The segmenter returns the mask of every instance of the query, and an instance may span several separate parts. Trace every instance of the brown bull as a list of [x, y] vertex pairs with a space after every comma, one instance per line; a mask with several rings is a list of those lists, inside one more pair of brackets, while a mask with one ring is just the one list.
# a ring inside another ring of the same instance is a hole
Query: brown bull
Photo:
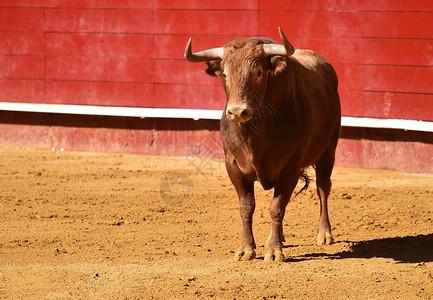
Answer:
[[299, 179], [304, 173], [304, 169], [311, 165], [315, 167], [317, 191], [320, 201], [320, 217], [317, 244], [329, 244], [333, 242], [328, 214], [327, 202], [331, 187], [331, 175], [334, 163], [335, 151], [340, 132], [341, 111], [337, 88], [338, 82], [337, 76], [331, 64], [315, 52], [308, 50], [295, 50], [279, 28], [282, 46], [267, 38], [254, 38], [232, 41], [223, 47], [210, 49], [195, 53], [191, 52], [191, 38], [185, 50], [185, 58], [191, 62], [207, 62], [208, 66], [207, 73], [222, 79], [227, 99], [220, 125], [225, 157], [225, 162], [228, 174], [237, 192], [240, 203], [240, 213], [243, 224], [240, 247], [235, 256], [235, 260], [250, 260], [254, 258], [256, 246], [252, 228], [252, 220], [255, 207], [254, 182], [259, 181], [265, 190], [274, 188], [274, 196], [270, 204], [270, 214], [272, 221], [271, 231], [267, 240], [268, 250], [264, 261], [283, 261], [283, 220], [286, 207]]

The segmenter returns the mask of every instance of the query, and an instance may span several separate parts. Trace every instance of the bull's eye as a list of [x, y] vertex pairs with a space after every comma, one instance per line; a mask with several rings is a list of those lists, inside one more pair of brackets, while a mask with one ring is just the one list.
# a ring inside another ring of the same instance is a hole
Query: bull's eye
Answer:
[[258, 71], [257, 73], [257, 77], [261, 77], [262, 73], [262, 71]]

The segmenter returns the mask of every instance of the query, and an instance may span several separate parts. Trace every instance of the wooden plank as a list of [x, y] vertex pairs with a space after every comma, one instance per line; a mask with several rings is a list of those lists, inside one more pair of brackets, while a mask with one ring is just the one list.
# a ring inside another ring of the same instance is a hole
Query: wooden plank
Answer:
[[425, 12], [430, 11], [428, 12], [433, 12], [433, 4], [431, 0], [413, 0], [409, 1], [405, 0], [362, 0], [362, 9], [366, 11], [398, 11]]
[[353, 90], [361, 91], [363, 90], [372, 91], [415, 93], [433, 93], [433, 68], [423, 67], [391, 66], [365, 65], [334, 64], [339, 80], [339, 86], [341, 90]]
[[0, 64], [3, 68], [0, 68], [0, 77], [3, 78], [28, 79], [42, 79], [44, 76], [44, 56], [26, 56], [4, 55], [0, 55]]
[[45, 86], [43, 80], [36, 80], [4, 79], [0, 79], [0, 101], [11, 102], [26, 102], [43, 103], [45, 98]]
[[147, 106], [156, 103], [153, 94], [153, 84], [131, 83], [124, 83], [73, 81], [47, 81], [46, 86], [46, 103], [75, 104], [96, 105], [119, 106]]
[[[433, 66], [433, 48], [429, 40], [404, 39], [372, 39], [358, 38], [308, 37], [292, 37], [288, 39], [297, 49], [311, 49], [317, 52], [333, 63], [360, 64], [374, 64], [391, 65], [414, 66]], [[183, 59], [183, 54], [189, 35], [155, 35], [155, 58], [170, 58]], [[226, 35], [228, 36], [193, 36], [193, 51], [197, 51], [210, 48], [222, 46], [237, 37]], [[281, 43], [279, 36], [270, 34], [269, 38]], [[248, 38], [249, 36], [238, 37], [238, 38]], [[399, 52], [394, 50], [399, 48]]]
[[433, 121], [433, 94], [427, 94], [396, 93], [388, 92], [377, 92], [351, 91], [343, 90], [339, 92], [342, 106], [342, 114], [346, 116], [368, 117], [379, 118], [404, 119], [413, 119], [418, 120]]
[[[366, 64], [399, 65], [414, 66], [433, 66], [433, 49], [431, 41], [427, 40], [407, 39], [363, 39], [358, 41], [357, 46], [359, 50], [357, 54], [358, 58], [358, 62], [362, 62]], [[342, 49], [339, 53], [340, 57], [344, 56]]]
[[153, 81], [155, 83], [182, 84], [189, 85], [187, 84], [204, 85], [221, 85], [221, 79], [219, 78], [210, 76], [205, 73], [206, 68], [207, 68], [205, 63], [190, 63], [185, 60], [154, 60], [155, 71]]
[[128, 35], [120, 34], [116, 35], [108, 34], [88, 34], [66, 33], [46, 33], [46, 54], [49, 56], [74, 56], [97, 57], [118, 57], [141, 58], [153, 58], [154, 40], [153, 36], [149, 35], [127, 34]]
[[0, 54], [23, 55], [44, 55], [44, 32], [20, 32], [0, 31]]
[[363, 15], [363, 19], [362, 28], [364, 37], [375, 37], [398, 38], [404, 38], [429, 39], [433, 38], [433, 12], [365, 12]]
[[364, 90], [365, 70], [363, 65], [339, 64], [334, 63], [333, 66], [336, 72], [339, 79], [339, 90], [351, 90], [360, 91]]
[[[317, 52], [332, 63], [359, 64], [395, 65], [406, 66], [433, 66], [433, 48], [430, 40], [406, 39], [374, 39], [358, 38], [354, 39], [348, 38], [338, 38], [326, 37], [322, 38], [308, 37], [293, 37], [289, 40], [297, 49], [310, 49]], [[271, 38], [281, 43], [278, 36], [272, 36]]]
[[44, 9], [11, 8], [0, 8], [0, 30], [7, 31], [44, 31]]
[[280, 26], [288, 37], [304, 36], [315, 37], [348, 37], [353, 38], [362, 36], [362, 19], [360, 14], [355, 12], [340, 12], [308, 11], [271, 10], [273, 11], [260, 11], [260, 36], [268, 36], [278, 34], [278, 26]]
[[372, 91], [387, 91], [394, 92], [417, 93], [428, 93], [433, 94], [433, 68], [421, 67], [384, 66], [365, 66], [365, 80], [364, 89]]
[[152, 9], [154, 0], [121, 0], [123, 1], [115, 0], [67, 0], [69, 1], [61, 0], [0, 0], [0, 6], [13, 7], [38, 7], [61, 8], [103, 8], [126, 9]]
[[159, 0], [155, 2], [155, 9], [161, 9], [168, 10], [166, 9], [189, 10], [257, 10], [259, 7], [258, 0], [240, 0], [236, 1], [228, 0], [221, 0], [217, 1], [211, 0], [192, 0], [188, 1], [178, 0]]
[[385, 118], [408, 119], [422, 120], [429, 121], [433, 121], [433, 94], [412, 94], [392, 93], [388, 92], [384, 93], [379, 93], [366, 93], [368, 101], [378, 103], [378, 99], [384, 103], [383, 106], [387, 108]]
[[332, 0], [310, 1], [307, 3], [302, 0], [275, 0], [271, 1], [265, 0], [260, 0], [260, 10], [289, 10], [312, 11], [359, 11], [362, 7], [362, 0], [353, 0], [349, 1], [345, 0]]
[[54, 57], [48, 56], [46, 59], [46, 76], [48, 79], [67, 80], [100, 81], [139, 82], [153, 82], [153, 67], [154, 61], [150, 59], [138, 59], [116, 58], [96, 58], [74, 57]]
[[81, 8], [90, 9], [94, 8], [113, 9], [152, 9], [154, 0], [121, 0], [123, 1], [115, 0], [70, 0], [66, 1], [62, 0], [47, 0], [47, 7], [62, 8]]
[[45, 7], [47, 4], [47, 0], [0, 0], [0, 7], [21, 7], [25, 8], [34, 7]]
[[301, 0], [276, 0], [272, 1], [264, 0], [260, 0], [260, 10], [290, 10], [313, 11], [359, 11], [376, 11], [385, 12], [389, 11], [416, 12], [433, 12], [433, 6], [431, 0], [414, 0], [410, 1], [404, 0], [354, 0], [350, 1], [342, 0], [333, 0], [311, 1], [306, 4], [306, 2]]
[[203, 85], [186, 85], [164, 84], [155, 84], [154, 102], [158, 107], [177, 108], [213, 109], [218, 110], [222, 110], [224, 107], [226, 97], [222, 86], [212, 85], [205, 86]]
[[227, 0], [216, 1], [206, 0], [195, 0], [186, 2], [178, 0], [159, 0], [154, 2], [153, 0], [126, 0], [122, 1], [114, 0], [70, 0], [66, 1], [62, 0], [0, 0], [0, 6], [7, 7], [29, 7], [84, 8], [106, 8], [129, 9], [182, 9], [213, 10], [218, 9], [222, 10], [226, 9], [235, 10], [252, 10], [260, 8], [262, 10], [296, 10], [313, 11], [317, 10], [332, 11], [344, 11], [351, 10], [362, 11], [415, 11], [419, 12], [426, 11], [433, 11], [431, 0], [415, 0], [411, 1], [401, 0], [367, 0], [363, 1], [357, 0], [352, 1], [340, 0], [311, 1], [306, 6], [305, 1], [297, 0], [279, 0], [269, 1], [265, 0], [255, 1], [244, 0], [235, 2]]
[[239, 38], [247, 38], [250, 36], [220, 35], [222, 36], [208, 35], [154, 35], [155, 43], [155, 58], [172, 59], [177, 59], [184, 60], [184, 53], [187, 42], [190, 37], [192, 37], [192, 51], [194, 52], [216, 47], [220, 47], [224, 45], [230, 41]]
[[148, 10], [106, 10], [84, 9], [46, 9], [46, 31], [53, 32], [82, 32], [105, 33], [152, 33], [152, 11]]
[[205, 35], [244, 35], [255, 36], [258, 32], [258, 13], [254, 11], [196, 11], [160, 10], [155, 12], [154, 34], [176, 34]]

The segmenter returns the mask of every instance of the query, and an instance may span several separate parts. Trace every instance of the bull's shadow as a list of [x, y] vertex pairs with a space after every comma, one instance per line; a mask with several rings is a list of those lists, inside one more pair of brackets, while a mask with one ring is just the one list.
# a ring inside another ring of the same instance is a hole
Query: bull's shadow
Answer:
[[352, 258], [371, 258], [375, 257], [390, 258], [399, 263], [414, 263], [433, 262], [433, 234], [426, 235], [422, 235], [378, 239], [374, 239], [369, 241], [353, 242], [345, 241], [340, 243], [352, 243], [351, 250], [333, 254], [321, 253], [316, 253], [303, 255], [293, 259], [289, 259], [286, 261], [299, 261], [317, 258], [343, 259]]

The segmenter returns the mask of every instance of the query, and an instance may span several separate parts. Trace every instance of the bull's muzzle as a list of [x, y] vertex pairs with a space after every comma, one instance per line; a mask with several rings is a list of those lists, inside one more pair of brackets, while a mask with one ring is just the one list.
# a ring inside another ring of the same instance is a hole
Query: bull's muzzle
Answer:
[[249, 121], [253, 116], [253, 112], [251, 108], [246, 105], [231, 105], [227, 107], [226, 114], [227, 118], [232, 121], [243, 123]]

